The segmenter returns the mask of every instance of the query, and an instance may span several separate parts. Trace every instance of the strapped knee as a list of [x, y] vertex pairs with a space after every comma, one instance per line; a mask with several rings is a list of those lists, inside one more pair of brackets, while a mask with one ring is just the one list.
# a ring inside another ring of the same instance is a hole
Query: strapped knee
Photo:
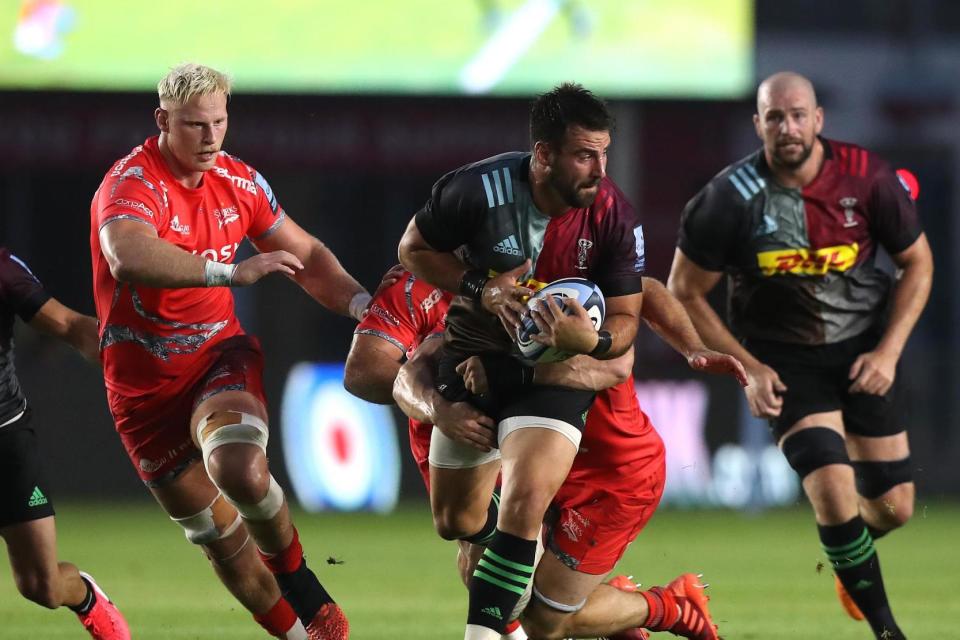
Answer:
[[565, 604], [551, 599], [542, 594], [534, 585], [532, 589], [532, 594], [537, 600], [550, 609], [566, 614], [573, 614], [581, 610], [586, 604], [586, 598], [577, 604]]
[[852, 463], [854, 468], [858, 493], [865, 498], [872, 500], [881, 496], [897, 485], [912, 482], [912, 472], [910, 464], [910, 456], [900, 460], [892, 461], [857, 461]]
[[222, 495], [218, 495], [208, 507], [193, 515], [181, 518], [171, 517], [173, 521], [178, 523], [185, 531], [186, 538], [192, 543], [200, 545], [205, 545], [227, 537], [233, 533], [241, 524], [241, 518], [237, 510], [226, 501]]
[[824, 427], [814, 427], [799, 430], [785, 440], [782, 446], [782, 450], [789, 464], [798, 474], [800, 478], [804, 478], [812, 472], [822, 467], [834, 464], [850, 464], [849, 458], [844, 439], [837, 431]]
[[[217, 411], [202, 418], [197, 425], [197, 440], [200, 446], [206, 468], [209, 472], [209, 458], [213, 451], [222, 446], [229, 444], [250, 444], [258, 447], [265, 455], [269, 432], [266, 423], [256, 416], [247, 413], [228, 411]], [[269, 486], [265, 497], [255, 504], [242, 503], [225, 494], [224, 498], [233, 505], [245, 520], [263, 521], [272, 519], [281, 508], [284, 500], [284, 493], [271, 473]]]

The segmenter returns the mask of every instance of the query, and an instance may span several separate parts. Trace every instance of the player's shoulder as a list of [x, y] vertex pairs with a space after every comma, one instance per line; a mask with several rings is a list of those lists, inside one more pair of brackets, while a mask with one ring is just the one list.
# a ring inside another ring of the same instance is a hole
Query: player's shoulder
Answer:
[[529, 165], [530, 152], [507, 152], [464, 165], [448, 173], [439, 181], [446, 188], [452, 187], [463, 193], [475, 193], [490, 198], [513, 201], [514, 185], [519, 181], [527, 181], [526, 169]]
[[865, 148], [857, 143], [821, 138], [824, 148], [825, 155], [831, 162], [832, 170], [841, 176], [871, 182], [878, 174], [890, 172], [890, 165], [882, 156]]
[[726, 166], [712, 178], [708, 181], [701, 194], [713, 201], [725, 207], [739, 206], [750, 202], [759, 195], [764, 192], [771, 177], [762, 150], [758, 149], [752, 153]]
[[158, 160], [162, 162], [157, 145], [157, 136], [149, 139], [142, 144], [136, 146], [112, 165], [105, 176], [105, 181], [119, 181], [134, 175], [140, 178], [146, 178], [154, 175], [158, 169]]

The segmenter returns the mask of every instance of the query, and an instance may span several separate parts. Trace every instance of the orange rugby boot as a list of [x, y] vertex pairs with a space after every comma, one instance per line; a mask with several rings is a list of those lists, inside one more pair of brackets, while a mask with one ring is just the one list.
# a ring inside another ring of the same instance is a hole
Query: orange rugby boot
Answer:
[[716, 626], [713, 622], [707, 604], [708, 598], [704, 592], [707, 585], [701, 583], [700, 576], [688, 573], [676, 578], [667, 585], [666, 590], [672, 593], [679, 608], [679, 619], [667, 630], [676, 635], [697, 640], [720, 640]]
[[847, 591], [838, 577], [835, 574], [835, 587], [838, 598], [845, 612], [853, 619], [857, 621], [864, 621], [864, 615]]
[[77, 614], [83, 626], [95, 640], [130, 640], [131, 636], [129, 628], [122, 614], [89, 574], [81, 571], [80, 574], [94, 591], [96, 598], [94, 606], [85, 614]]
[[347, 640], [349, 636], [349, 623], [343, 611], [335, 602], [323, 604], [311, 622], [306, 625], [308, 640]]

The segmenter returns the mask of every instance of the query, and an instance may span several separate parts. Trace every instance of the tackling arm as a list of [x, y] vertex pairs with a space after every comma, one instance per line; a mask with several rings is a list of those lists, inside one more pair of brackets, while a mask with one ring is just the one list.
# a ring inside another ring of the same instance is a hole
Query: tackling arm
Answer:
[[366, 401], [378, 404], [392, 404], [394, 383], [402, 364], [403, 352], [394, 344], [374, 335], [355, 334], [346, 362], [344, 377], [344, 386], [348, 392]]

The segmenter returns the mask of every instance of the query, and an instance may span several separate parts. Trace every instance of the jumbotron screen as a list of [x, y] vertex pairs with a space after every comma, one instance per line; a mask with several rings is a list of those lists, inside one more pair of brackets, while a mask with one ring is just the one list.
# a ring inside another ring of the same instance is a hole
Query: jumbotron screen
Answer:
[[11, 0], [0, 5], [0, 89], [151, 90], [166, 70], [182, 61], [200, 62], [231, 73], [238, 91], [349, 94], [482, 94], [527, 96], [568, 80], [578, 81], [605, 97], [737, 97], [752, 87], [753, 0], [375, 0], [240, 0], [224, 1], [166, 0], [162, 3], [103, 0]]

